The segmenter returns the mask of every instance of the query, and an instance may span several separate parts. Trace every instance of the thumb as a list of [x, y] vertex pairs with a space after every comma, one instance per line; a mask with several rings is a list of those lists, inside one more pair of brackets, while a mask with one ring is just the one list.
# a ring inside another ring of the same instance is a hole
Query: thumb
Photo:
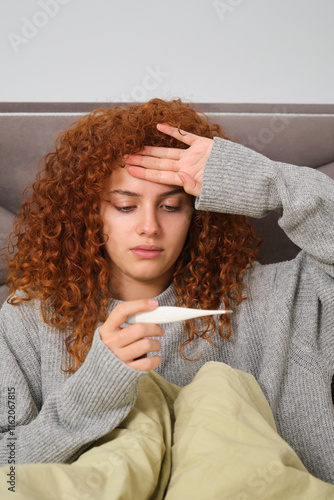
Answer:
[[179, 177], [182, 183], [182, 185], [184, 189], [187, 193], [197, 197], [200, 195], [201, 189], [201, 184], [195, 181], [195, 180], [192, 176], [187, 173], [183, 171], [181, 171], [176, 173]]

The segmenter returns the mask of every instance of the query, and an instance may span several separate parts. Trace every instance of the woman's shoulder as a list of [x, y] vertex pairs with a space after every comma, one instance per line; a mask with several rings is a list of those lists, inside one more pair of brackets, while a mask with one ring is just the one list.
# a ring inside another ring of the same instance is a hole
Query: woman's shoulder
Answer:
[[303, 267], [308, 264], [307, 254], [305, 251], [301, 250], [296, 257], [292, 259], [279, 262], [271, 263], [267, 263], [260, 259], [255, 261], [249, 271], [248, 276], [258, 276], [274, 274], [279, 273], [286, 273], [297, 272], [301, 271]]
[[260, 261], [255, 261], [252, 266], [252, 267], [247, 270], [244, 276], [244, 282], [247, 288], [253, 295], [265, 297], [274, 290], [278, 292], [279, 289], [287, 289], [288, 283], [292, 284], [297, 283], [304, 272], [306, 271], [310, 264], [307, 254], [302, 250], [294, 259], [280, 262], [267, 264]]
[[2, 306], [0, 312], [0, 327], [1, 337], [9, 344], [24, 347], [24, 345], [32, 347], [36, 350], [39, 350], [40, 341], [39, 337], [42, 326], [44, 322], [41, 312], [41, 301], [37, 299], [33, 299], [28, 301], [15, 302], [15, 299], [21, 299], [26, 297], [22, 292], [16, 292], [14, 296], [10, 299], [5, 301]]
[[41, 308], [41, 302], [39, 299], [35, 299], [27, 300], [28, 298], [24, 292], [20, 291], [16, 291], [13, 297], [10, 297], [5, 300], [1, 307], [0, 312], [1, 317], [5, 316], [7, 319], [12, 318], [13, 321], [18, 320], [24, 318], [29, 318], [34, 321], [38, 322], [42, 319]]

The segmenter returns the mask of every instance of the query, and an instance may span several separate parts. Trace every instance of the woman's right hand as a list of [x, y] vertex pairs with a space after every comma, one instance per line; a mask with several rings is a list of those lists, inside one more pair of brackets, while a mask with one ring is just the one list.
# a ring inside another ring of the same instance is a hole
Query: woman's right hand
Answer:
[[115, 355], [118, 358], [127, 365], [139, 371], [149, 371], [158, 367], [161, 362], [161, 357], [157, 355], [150, 357], [145, 356], [150, 352], [159, 351], [161, 347], [161, 343], [157, 340], [149, 337], [160, 337], [164, 334], [164, 330], [160, 325], [151, 323], [138, 323], [121, 328], [121, 326], [129, 315], [135, 314], [141, 312], [153, 310], [158, 306], [157, 302], [152, 300], [143, 299], [139, 300], [124, 302], [116, 306], [99, 329], [100, 338], [103, 342]]

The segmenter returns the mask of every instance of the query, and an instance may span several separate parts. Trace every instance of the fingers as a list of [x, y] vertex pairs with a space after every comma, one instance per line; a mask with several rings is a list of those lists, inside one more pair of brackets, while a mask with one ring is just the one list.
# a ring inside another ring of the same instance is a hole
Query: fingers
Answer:
[[201, 137], [176, 128], [166, 124], [158, 124], [157, 128], [162, 131], [191, 146], [185, 149], [152, 147], [146, 146], [138, 155], [129, 155], [125, 157], [125, 162], [128, 166], [128, 173], [136, 178], [149, 181], [155, 183], [170, 185], [182, 186], [188, 194], [198, 197], [201, 192], [203, 175], [206, 162], [210, 154], [213, 144], [213, 140], [205, 137]]
[[[181, 159], [182, 155], [183, 149], [175, 148], [161, 147], [145, 146], [137, 155], [125, 155], [124, 160], [126, 164], [132, 164], [149, 168], [172, 169], [176, 169], [178, 168], [176, 163], [170, 162], [168, 164], [157, 161], [158, 159], [173, 160], [177, 161]], [[177, 128], [166, 124], [157, 124], [157, 129], [190, 146], [195, 140], [201, 137], [193, 134]]]
[[105, 331], [118, 329], [126, 320], [127, 316], [135, 314], [139, 312], [154, 310], [158, 305], [157, 301], [144, 299], [133, 301], [127, 301], [122, 303], [115, 307], [105, 322], [100, 328], [100, 336]]
[[180, 132], [177, 127], [174, 127], [167, 124], [162, 124], [158, 123], [157, 126], [158, 130], [166, 134], [171, 136], [180, 141], [185, 143], [186, 144], [191, 145], [199, 136], [196, 135], [185, 131], [180, 129]]
[[158, 305], [156, 301], [141, 300], [125, 302], [116, 306], [107, 319], [99, 329], [100, 338], [109, 349], [124, 363], [140, 371], [148, 371], [155, 368], [160, 364], [161, 360], [160, 356], [151, 356], [146, 358], [147, 354], [152, 352], [159, 351], [161, 347], [160, 341], [150, 337], [161, 337], [164, 333], [164, 329], [159, 325], [150, 323], [146, 324], [135, 324], [121, 329], [121, 326], [126, 320], [127, 316], [138, 313], [155, 309]]
[[150, 353], [159, 351], [161, 347], [161, 344], [159, 340], [149, 337], [160, 337], [164, 334], [164, 330], [160, 325], [154, 324], [136, 324], [123, 329], [116, 335], [110, 338], [107, 345], [114, 354], [124, 363], [140, 371], [148, 371], [155, 368], [160, 364], [161, 360], [160, 356], [150, 356], [146, 362], [145, 360], [149, 352]]
[[129, 174], [136, 178], [145, 180], [156, 183], [171, 185], [182, 186], [185, 192], [193, 196], [199, 197], [201, 192], [202, 183], [195, 180], [192, 176], [187, 173], [183, 171], [178, 172], [174, 172], [155, 170], [151, 170], [140, 167], [134, 166], [129, 166], [128, 169]]
[[121, 361], [130, 366], [132, 362], [152, 352], [159, 351], [161, 347], [161, 343], [156, 339], [150, 337], [162, 337], [164, 330], [160, 325], [154, 324], [139, 324], [141, 323], [122, 328], [119, 332], [115, 332], [106, 339], [105, 338], [105, 343], [107, 346]]
[[134, 361], [130, 363], [127, 364], [138, 371], [148, 371], [153, 370], [159, 366], [161, 362], [161, 357], [159, 356], [154, 356], [150, 357], [144, 357], [143, 359], [139, 359]]
[[134, 166], [129, 166], [128, 169], [129, 174], [139, 179], [143, 179], [151, 182], [172, 185], [182, 186], [182, 182], [180, 178], [176, 172], [157, 170], [150, 169]]
[[148, 156], [144, 153], [144, 149], [140, 154], [136, 155], [129, 155], [125, 161], [128, 166], [134, 165], [139, 166], [146, 168], [165, 170], [177, 171], [179, 168], [179, 164], [178, 160], [166, 159], [162, 157], [158, 157]]
[[[183, 149], [175, 148], [164, 147], [152, 146], [145, 146], [138, 154], [138, 155], [149, 156], [160, 158], [175, 160], [176, 160], [180, 159]], [[127, 159], [137, 155], [125, 155], [126, 160]]]
[[[119, 349], [131, 346], [139, 341], [143, 339], [149, 340], [149, 337], [161, 337], [164, 333], [164, 329], [160, 325], [151, 323], [137, 323], [121, 329], [113, 335], [112, 344], [115, 349]], [[135, 357], [141, 356], [144, 353], [138, 354]], [[158, 348], [152, 350], [160, 350], [160, 344]]]
[[121, 350], [120, 351], [120, 358], [125, 364], [130, 363], [139, 358], [145, 356], [149, 353], [159, 351], [161, 347], [161, 344], [157, 339], [143, 338]]

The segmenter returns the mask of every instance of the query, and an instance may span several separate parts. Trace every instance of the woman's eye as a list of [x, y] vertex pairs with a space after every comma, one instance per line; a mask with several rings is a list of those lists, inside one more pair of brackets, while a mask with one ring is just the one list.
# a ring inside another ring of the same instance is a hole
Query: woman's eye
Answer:
[[181, 210], [181, 206], [176, 206], [162, 205], [163, 208], [168, 212], [174, 212], [179, 211]]
[[118, 210], [119, 212], [123, 212], [125, 213], [130, 212], [136, 207], [132, 206], [122, 206], [124, 207], [115, 206], [116, 210]]
[[[128, 213], [133, 211], [136, 207], [137, 206], [116, 206], [115, 204], [115, 209], [120, 212], [124, 213]], [[169, 212], [173, 212], [180, 211], [182, 207], [181, 206], [161, 205], [161, 207], [164, 211]]]

